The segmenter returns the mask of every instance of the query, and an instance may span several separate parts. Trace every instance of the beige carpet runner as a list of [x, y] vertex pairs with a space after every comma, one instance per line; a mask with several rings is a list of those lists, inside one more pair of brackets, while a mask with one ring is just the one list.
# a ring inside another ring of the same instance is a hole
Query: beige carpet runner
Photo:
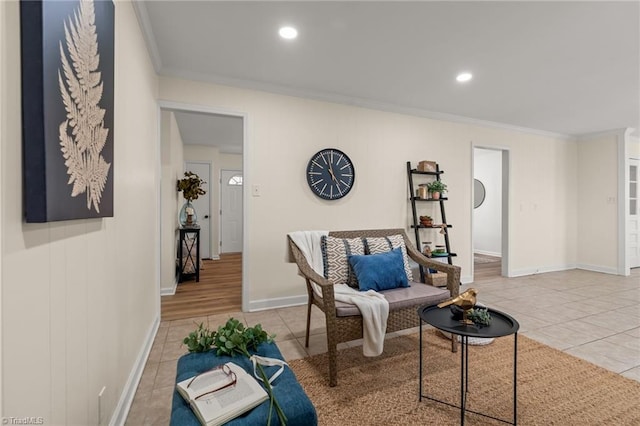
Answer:
[[[384, 354], [375, 358], [364, 358], [360, 346], [339, 351], [338, 360], [338, 387], [328, 387], [328, 360], [325, 354], [293, 361], [289, 363], [317, 410], [320, 425], [459, 425], [460, 414], [458, 409], [426, 400], [418, 403], [418, 334], [386, 340]], [[640, 425], [640, 383], [624, 377], [519, 335], [518, 344], [518, 425]], [[512, 419], [512, 392], [513, 336], [498, 339], [490, 345], [469, 347], [469, 398], [467, 408], [508, 420]], [[460, 353], [450, 353], [450, 343], [430, 330], [426, 332], [425, 359], [425, 392], [434, 397], [455, 404], [459, 404]], [[494, 420], [468, 413], [465, 420], [467, 425], [484, 425], [505, 424]]]

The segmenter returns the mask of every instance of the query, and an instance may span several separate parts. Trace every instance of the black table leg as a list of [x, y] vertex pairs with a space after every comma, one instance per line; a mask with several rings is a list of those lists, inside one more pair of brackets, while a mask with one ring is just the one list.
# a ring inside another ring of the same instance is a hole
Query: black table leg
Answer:
[[[465, 336], [464, 339], [466, 348], [467, 348], [465, 352], [465, 390], [467, 394], [469, 391], [468, 381], [469, 377], [469, 372], [468, 361], [469, 355], [468, 340], [468, 336]], [[465, 400], [466, 402], [466, 397]]]
[[516, 331], [514, 334], [514, 360], [513, 375], [514, 373], [513, 382], [513, 426], [517, 425], [517, 338], [518, 334]]
[[200, 250], [200, 234], [199, 232], [195, 234], [196, 236], [196, 263], [195, 261], [196, 267], [196, 282], [199, 282], [200, 272], [200, 254], [199, 256]]
[[423, 387], [423, 339], [422, 320], [420, 320], [419, 329], [419, 343], [420, 347], [419, 354], [420, 352], [419, 367], [419, 401], [422, 401]]
[[[461, 335], [461, 348], [460, 383], [460, 424], [464, 426], [465, 418], [466, 400], [465, 387], [466, 377], [467, 375], [465, 369], [465, 359], [469, 359], [467, 353], [468, 349], [466, 343], [466, 337]], [[452, 334], [451, 337], [457, 339], [457, 336]]]

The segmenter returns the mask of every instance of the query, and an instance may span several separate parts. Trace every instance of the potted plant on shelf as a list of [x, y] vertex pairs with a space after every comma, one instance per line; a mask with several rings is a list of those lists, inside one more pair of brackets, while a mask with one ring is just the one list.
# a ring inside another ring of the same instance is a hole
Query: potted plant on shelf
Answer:
[[437, 180], [436, 181], [430, 182], [427, 187], [432, 199], [440, 199], [442, 193], [446, 192], [448, 186], [441, 181]]
[[180, 226], [185, 227], [192, 227], [197, 225], [197, 216], [194, 208], [191, 202], [200, 196], [206, 194], [206, 190], [202, 188], [202, 185], [207, 183], [196, 174], [189, 171], [184, 173], [185, 178], [177, 180], [177, 191], [182, 193], [186, 201], [179, 213], [178, 217]]

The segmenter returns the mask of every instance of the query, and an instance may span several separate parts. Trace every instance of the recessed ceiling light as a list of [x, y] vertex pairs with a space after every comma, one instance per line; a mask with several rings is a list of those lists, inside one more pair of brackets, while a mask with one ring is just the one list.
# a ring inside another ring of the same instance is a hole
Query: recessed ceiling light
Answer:
[[298, 33], [297, 29], [294, 28], [294, 27], [286, 26], [285, 27], [281, 27], [279, 30], [279, 34], [282, 38], [287, 39], [294, 39], [297, 37]]
[[459, 82], [467, 82], [471, 80], [473, 76], [472, 75], [471, 73], [467, 72], [462, 72], [457, 75], [456, 80]]

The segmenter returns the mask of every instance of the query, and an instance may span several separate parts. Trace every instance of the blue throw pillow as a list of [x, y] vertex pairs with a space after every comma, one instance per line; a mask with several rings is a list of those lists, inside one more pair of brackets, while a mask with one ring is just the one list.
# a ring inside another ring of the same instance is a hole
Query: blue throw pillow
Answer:
[[401, 287], [409, 287], [409, 285], [405, 271], [401, 248], [398, 248], [385, 253], [369, 255], [352, 255], [348, 256], [348, 260], [357, 278], [360, 291], [374, 290], [378, 291]]

